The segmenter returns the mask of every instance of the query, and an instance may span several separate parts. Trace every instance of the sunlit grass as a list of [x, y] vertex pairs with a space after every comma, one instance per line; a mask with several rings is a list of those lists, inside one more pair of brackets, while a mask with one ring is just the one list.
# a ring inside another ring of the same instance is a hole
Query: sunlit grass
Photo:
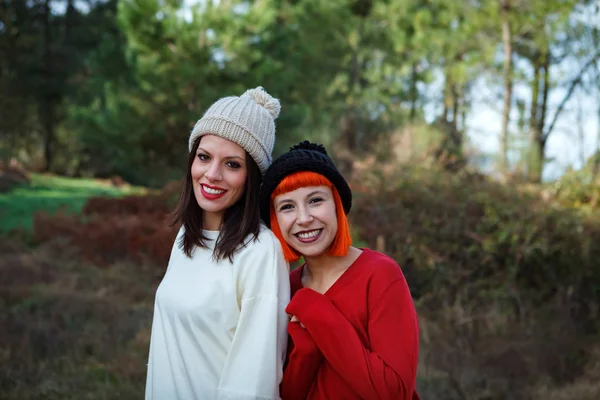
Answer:
[[16, 188], [6, 193], [0, 194], [0, 233], [7, 233], [14, 229], [23, 229], [28, 231], [32, 228], [33, 215], [39, 211], [45, 211], [51, 213], [61, 210], [72, 213], [79, 213], [88, 199], [96, 196], [117, 197], [135, 194], [141, 194], [145, 192], [145, 188], [127, 186], [116, 187], [109, 183], [92, 179], [70, 178], [38, 174], [32, 174], [30, 183]]

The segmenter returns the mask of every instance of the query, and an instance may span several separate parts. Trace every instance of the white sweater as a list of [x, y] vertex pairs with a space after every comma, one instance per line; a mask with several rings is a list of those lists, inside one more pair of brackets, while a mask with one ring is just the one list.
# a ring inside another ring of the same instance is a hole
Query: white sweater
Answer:
[[184, 228], [180, 230], [172, 250], [166, 274], [157, 289], [153, 319], [145, 396], [147, 400], [190, 400], [194, 399], [221, 400], [279, 399], [279, 389], [287, 343], [287, 316], [284, 310], [289, 301], [289, 264], [285, 261], [279, 242], [270, 230], [262, 225], [259, 240], [252, 242], [235, 254], [233, 264], [227, 260], [215, 262], [211, 255], [219, 231], [203, 231], [212, 241], [209, 249], [196, 248], [190, 260], [177, 245]]

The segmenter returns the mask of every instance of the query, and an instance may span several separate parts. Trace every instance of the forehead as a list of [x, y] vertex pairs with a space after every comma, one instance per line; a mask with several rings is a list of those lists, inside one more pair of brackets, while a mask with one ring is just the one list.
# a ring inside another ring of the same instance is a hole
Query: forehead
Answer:
[[201, 137], [199, 147], [212, 153], [218, 153], [231, 156], [236, 156], [243, 157], [245, 153], [244, 149], [236, 143], [218, 136], [208, 134]]
[[330, 187], [325, 185], [318, 186], [307, 186], [299, 188], [289, 192], [285, 193], [279, 195], [274, 198], [274, 202], [288, 201], [298, 201], [315, 194], [322, 193], [331, 196], [332, 192]]

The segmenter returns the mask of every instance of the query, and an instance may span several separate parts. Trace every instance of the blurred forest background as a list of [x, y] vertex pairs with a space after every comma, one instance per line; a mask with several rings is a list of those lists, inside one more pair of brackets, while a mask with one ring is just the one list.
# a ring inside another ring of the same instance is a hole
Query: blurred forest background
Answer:
[[351, 216], [356, 243], [386, 252], [398, 261], [406, 275], [418, 309], [421, 327], [421, 349], [418, 386], [422, 399], [492, 400], [511, 399], [588, 400], [600, 397], [600, 2], [583, 0], [0, 0], [0, 399], [137, 399], [143, 396], [154, 292], [163, 275], [176, 229], [163, 221], [178, 193], [187, 151], [187, 139], [194, 123], [215, 99], [261, 85], [283, 103], [277, 126], [276, 156], [301, 139], [324, 142], [353, 186], [356, 201]]

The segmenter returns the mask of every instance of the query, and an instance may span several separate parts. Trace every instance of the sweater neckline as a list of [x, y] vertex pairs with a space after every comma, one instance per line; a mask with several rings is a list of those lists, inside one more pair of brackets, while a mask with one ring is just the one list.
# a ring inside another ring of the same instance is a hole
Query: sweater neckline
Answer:
[[202, 231], [203, 235], [209, 239], [210, 239], [214, 240], [218, 238], [220, 231], [216, 231], [203, 229]]
[[[357, 258], [338, 278], [328, 289], [323, 295], [327, 296], [331, 296], [332, 293], [335, 292], [337, 286], [339, 286], [341, 281], [348, 279], [348, 276], [352, 276], [352, 272], [355, 268], [355, 266], [359, 264], [361, 259], [362, 259], [366, 252], [371, 250], [367, 248], [360, 248], [362, 251], [360, 255]], [[299, 280], [299, 287], [304, 289], [304, 285], [302, 283], [302, 277], [304, 269], [306, 266], [306, 262], [300, 267]]]

